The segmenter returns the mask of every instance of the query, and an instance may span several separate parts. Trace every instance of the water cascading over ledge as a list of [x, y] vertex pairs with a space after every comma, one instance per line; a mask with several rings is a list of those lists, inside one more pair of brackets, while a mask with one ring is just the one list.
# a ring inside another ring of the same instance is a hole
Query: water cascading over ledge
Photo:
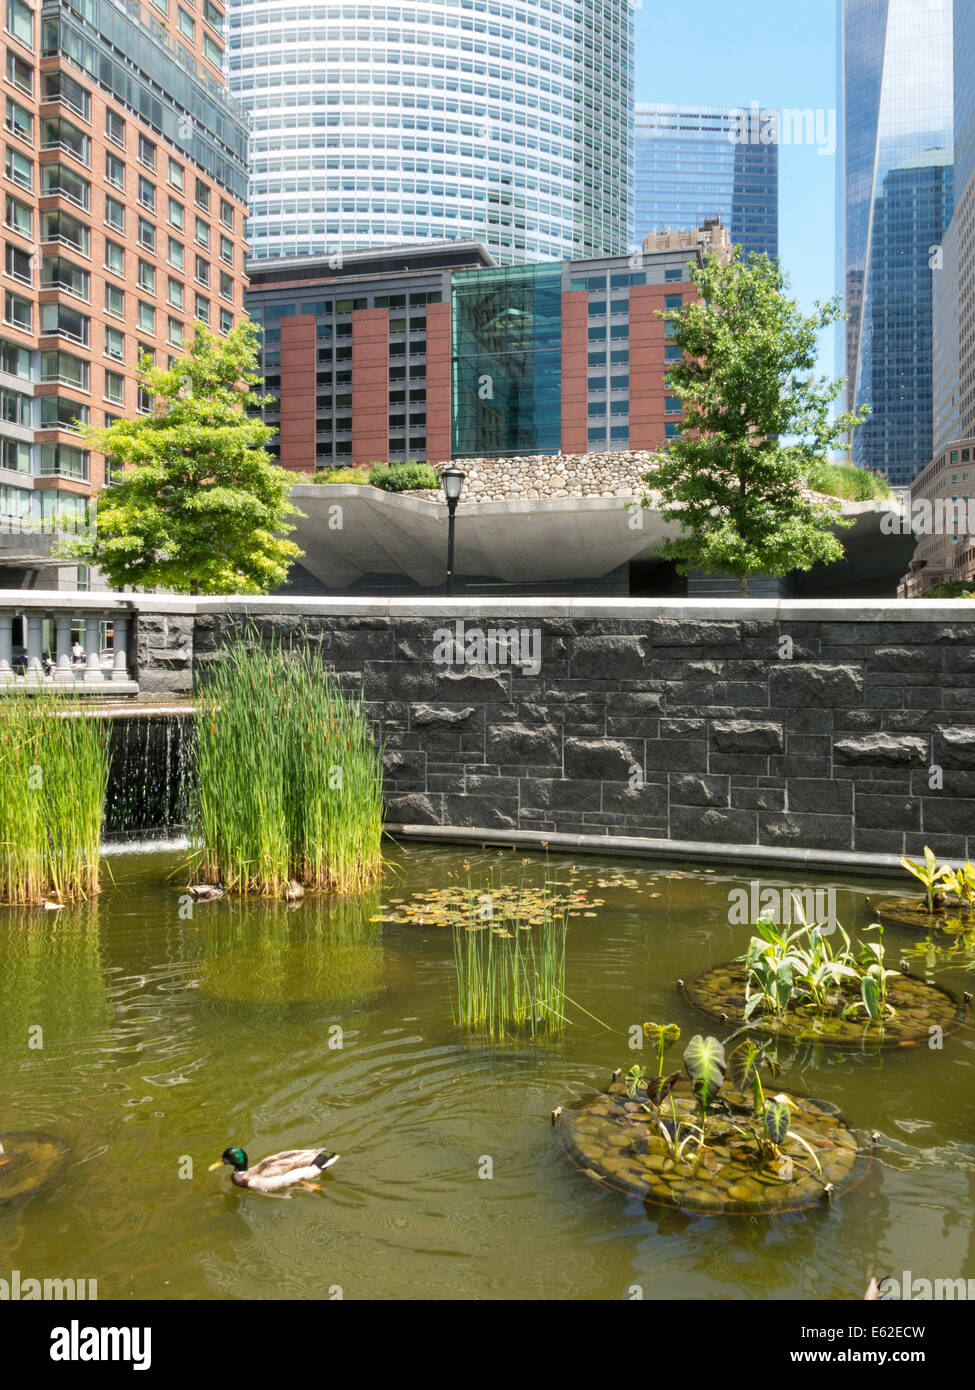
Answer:
[[89, 716], [111, 720], [109, 779], [102, 838], [109, 843], [132, 842], [158, 838], [169, 839], [185, 834], [189, 799], [188, 782], [193, 723], [191, 706], [140, 710], [120, 709]]

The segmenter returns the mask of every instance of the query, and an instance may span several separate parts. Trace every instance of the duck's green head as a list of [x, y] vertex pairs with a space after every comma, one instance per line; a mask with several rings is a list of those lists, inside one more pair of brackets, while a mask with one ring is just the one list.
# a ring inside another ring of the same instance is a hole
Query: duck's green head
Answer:
[[247, 1154], [240, 1147], [228, 1147], [224, 1152], [220, 1160], [210, 1166], [210, 1171], [217, 1169], [223, 1164], [228, 1164], [236, 1171], [245, 1170], [248, 1166]]

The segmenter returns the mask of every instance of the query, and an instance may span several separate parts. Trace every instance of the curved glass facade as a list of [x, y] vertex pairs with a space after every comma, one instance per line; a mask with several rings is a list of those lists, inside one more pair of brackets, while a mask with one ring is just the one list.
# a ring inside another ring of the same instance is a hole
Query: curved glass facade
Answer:
[[635, 119], [634, 209], [636, 244], [649, 232], [698, 229], [707, 217], [720, 217], [734, 244], [741, 245], [744, 255], [755, 252], [778, 256], [778, 143], [734, 143], [732, 136], [740, 124], [738, 112], [750, 110], [747, 104], [737, 109], [637, 103]]
[[228, 16], [227, 85], [252, 115], [249, 241], [253, 258], [305, 255], [431, 240], [479, 240], [503, 263], [550, 260], [626, 250], [628, 169], [632, 135], [633, 7], [631, 0], [419, 0], [409, 5], [328, 0], [294, 7], [276, 0], [233, 0]]
[[841, 19], [841, 89], [843, 116], [838, 263], [849, 320], [844, 331], [848, 403], [871, 405], [870, 422], [853, 433], [853, 456], [856, 463], [882, 471], [897, 485], [907, 485], [931, 459], [932, 332], [931, 321], [932, 276], [952, 210], [953, 89], [952, 0], [843, 0]]

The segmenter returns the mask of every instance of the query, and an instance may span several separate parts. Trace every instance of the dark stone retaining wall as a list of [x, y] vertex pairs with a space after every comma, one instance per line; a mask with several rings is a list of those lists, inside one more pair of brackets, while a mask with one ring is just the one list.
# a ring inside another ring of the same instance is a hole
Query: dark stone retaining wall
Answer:
[[[754, 604], [662, 605], [547, 601], [539, 607], [489, 602], [363, 601], [346, 611], [336, 602], [293, 604], [285, 614], [268, 601], [252, 606], [249, 620], [263, 636], [314, 642], [351, 690], [362, 687], [385, 752], [388, 819], [398, 823], [631, 837], [874, 854], [919, 854], [926, 842], [943, 858], [975, 857], [975, 613], [961, 605]], [[534, 676], [502, 661], [491, 667], [437, 664], [435, 646], [459, 616], [470, 629], [533, 630], [540, 635], [541, 670]], [[142, 613], [137, 647], [141, 688], [185, 689], [191, 673], [185, 626], [170, 627], [164, 644], [159, 616]], [[201, 678], [242, 619], [243, 600], [221, 613], [219, 601], [206, 600], [192, 621], [192, 664]]]

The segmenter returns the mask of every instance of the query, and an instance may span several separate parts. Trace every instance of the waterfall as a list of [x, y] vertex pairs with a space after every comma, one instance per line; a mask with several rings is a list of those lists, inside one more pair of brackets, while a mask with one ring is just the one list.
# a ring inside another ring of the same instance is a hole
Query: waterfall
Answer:
[[169, 838], [183, 832], [186, 825], [188, 758], [192, 729], [192, 716], [189, 711], [165, 711], [128, 714], [122, 712], [111, 718], [111, 761], [103, 831], [104, 840], [112, 842], [160, 837]]

